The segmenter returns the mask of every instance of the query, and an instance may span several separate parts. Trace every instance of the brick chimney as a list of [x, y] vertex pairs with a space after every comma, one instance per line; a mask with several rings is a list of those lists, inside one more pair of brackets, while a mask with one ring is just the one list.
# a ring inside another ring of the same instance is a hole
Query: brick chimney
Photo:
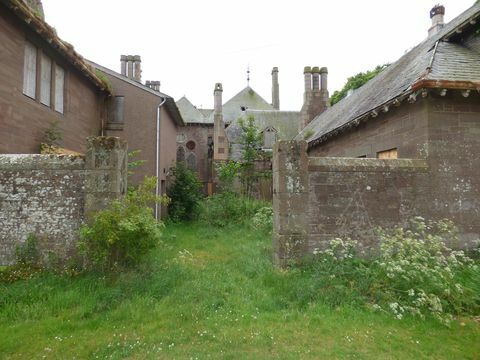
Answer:
[[160, 81], [148, 81], [147, 79], [146, 84], [146, 86], [150, 88], [155, 91], [160, 92], [160, 85], [161, 85]]
[[228, 154], [229, 146], [225, 131], [225, 125], [223, 119], [222, 109], [223, 107], [222, 98], [223, 88], [221, 83], [216, 83], [214, 90], [214, 152], [214, 161], [224, 161], [228, 160]]
[[279, 110], [280, 109], [279, 90], [278, 72], [278, 67], [274, 67], [272, 70], [272, 105], [275, 110]]
[[121, 55], [120, 59], [121, 65], [121, 75], [126, 76], [127, 76], [127, 56], [125, 55]]
[[121, 55], [120, 59], [121, 65], [121, 74], [128, 77], [128, 78], [141, 83], [141, 57], [138, 55]]
[[327, 80], [328, 72], [327, 68], [312, 67], [306, 66], [304, 70], [305, 91], [304, 96], [304, 103], [301, 110], [301, 115], [299, 124], [299, 132], [314, 119], [318, 115], [327, 109], [329, 102], [329, 95], [327, 87]]
[[440, 31], [444, 26], [444, 22], [445, 8], [444, 6], [437, 4], [430, 11], [430, 17], [432, 21], [432, 25], [428, 31], [428, 36], [430, 37], [434, 35]]
[[133, 64], [134, 68], [133, 79], [134, 80], [138, 82], [141, 82], [141, 58], [139, 55], [135, 55], [134, 57], [133, 55]]

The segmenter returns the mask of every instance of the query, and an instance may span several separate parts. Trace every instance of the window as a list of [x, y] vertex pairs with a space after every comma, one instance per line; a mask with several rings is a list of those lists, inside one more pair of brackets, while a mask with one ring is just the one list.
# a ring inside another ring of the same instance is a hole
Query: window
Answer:
[[51, 80], [52, 70], [52, 62], [50, 58], [43, 54], [42, 53], [41, 60], [41, 70], [40, 93], [40, 102], [47, 106], [51, 106], [51, 86], [52, 78]]
[[185, 160], [185, 149], [181, 146], [180, 145], [177, 149], [176, 158], [176, 160], [178, 163], [186, 161]]
[[64, 94], [65, 74], [65, 70], [59, 66], [57, 65], [55, 69], [55, 110], [60, 113], [63, 114], [64, 110]]
[[377, 158], [380, 159], [397, 159], [398, 157], [397, 148], [393, 148], [388, 150], [377, 152]]
[[264, 148], [269, 149], [273, 148], [274, 143], [275, 144], [277, 136], [276, 130], [273, 128], [266, 128], [263, 133], [264, 139]]
[[25, 43], [24, 66], [23, 93], [27, 96], [38, 101], [42, 104], [49, 107], [62, 114], [64, 113], [65, 72], [65, 70], [53, 61], [50, 57], [45, 54], [29, 41]]
[[191, 153], [190, 153], [187, 158], [187, 166], [190, 170], [195, 171], [196, 171], [197, 167], [196, 158], [195, 154]]
[[36, 93], [36, 79], [37, 57], [37, 51], [36, 47], [31, 44], [27, 42], [25, 47], [24, 66], [24, 70], [23, 93], [27, 96], [35, 99]]
[[195, 142], [190, 140], [190, 142], [189, 140], [186, 144], [187, 149], [192, 150], [190, 151], [194, 150], [196, 145]]

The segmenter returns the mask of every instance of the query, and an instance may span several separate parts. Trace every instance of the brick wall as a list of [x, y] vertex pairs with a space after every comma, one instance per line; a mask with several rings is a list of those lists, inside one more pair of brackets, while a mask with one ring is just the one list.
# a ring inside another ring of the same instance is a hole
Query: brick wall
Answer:
[[88, 214], [104, 207], [108, 201], [125, 193], [126, 185], [126, 143], [116, 138], [97, 137], [88, 139], [86, 156], [30, 155], [0, 155], [0, 265], [11, 264], [15, 258], [15, 248], [26, 240], [29, 234], [35, 235], [39, 242], [40, 249], [45, 257], [50, 250], [60, 257], [65, 258], [74, 252], [79, 228]]

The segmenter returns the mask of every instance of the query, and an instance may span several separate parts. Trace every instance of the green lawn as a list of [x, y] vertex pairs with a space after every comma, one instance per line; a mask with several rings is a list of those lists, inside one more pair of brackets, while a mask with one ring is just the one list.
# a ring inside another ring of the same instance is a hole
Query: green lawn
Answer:
[[0, 358], [15, 359], [125, 358], [140, 359], [203, 359], [207, 358], [242, 359], [480, 359], [480, 325], [468, 319], [457, 321], [448, 328], [433, 320], [422, 321], [410, 318], [399, 321], [386, 314], [375, 313], [360, 305], [334, 298], [323, 300], [301, 272], [274, 270], [270, 262], [271, 247], [269, 237], [241, 226], [233, 226], [223, 230], [207, 229], [198, 224], [168, 226], [164, 234], [164, 243], [141, 269], [111, 276], [84, 275], [72, 278], [46, 274], [27, 281], [0, 286]]

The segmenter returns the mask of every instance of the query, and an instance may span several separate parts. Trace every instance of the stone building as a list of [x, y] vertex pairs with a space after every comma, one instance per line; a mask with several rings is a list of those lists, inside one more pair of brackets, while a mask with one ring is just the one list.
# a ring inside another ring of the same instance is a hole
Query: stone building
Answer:
[[[289, 140], [294, 138], [298, 133], [302, 123], [310, 121], [316, 115], [328, 107], [327, 74], [327, 69], [305, 67], [305, 85], [304, 104], [301, 111], [286, 111], [280, 110], [280, 102], [278, 68], [274, 67], [272, 71], [272, 104], [263, 99], [252, 87], [247, 86], [226, 102], [223, 101], [223, 84], [217, 83], [214, 88], [214, 109], [197, 109], [185, 96], [177, 102], [178, 106], [187, 126], [181, 129], [177, 137], [177, 159], [185, 160], [189, 167], [197, 171], [201, 180], [205, 185], [205, 192], [211, 194], [214, 187], [214, 180], [213, 165], [214, 161], [240, 160], [242, 147], [240, 143], [241, 131], [239, 122], [250, 117], [254, 118], [256, 126], [263, 136], [263, 149], [270, 152], [276, 140]], [[322, 75], [322, 88], [320, 88], [320, 72]]]
[[[127, 141], [130, 151], [140, 150], [136, 158], [145, 161], [142, 165], [136, 168], [130, 180], [133, 184], [139, 183], [146, 176], [156, 176], [158, 181], [157, 190], [158, 194], [165, 194], [170, 169], [176, 164], [176, 134], [184, 125], [182, 117], [173, 98], [160, 91], [160, 81], [147, 81], [145, 85], [141, 83], [141, 56], [129, 56], [121, 55], [121, 74], [92, 62], [89, 63], [108, 80], [112, 94], [108, 106], [108, 114], [105, 124], [105, 135], [119, 137]], [[159, 217], [161, 208], [156, 208]]]
[[[94, 71], [72, 47], [57, 36], [55, 30], [43, 20], [41, 2], [37, 0], [24, 1], [0, 0], [0, 51], [1, 55], [0, 80], [0, 153], [38, 153], [46, 132], [56, 121], [63, 136], [63, 147], [79, 152], [85, 152], [85, 140], [87, 136], [102, 134], [102, 123], [105, 119], [106, 112], [103, 106], [106, 98], [110, 95], [107, 84], [96, 75]], [[31, 3], [36, 8], [30, 8]]]
[[405, 224], [413, 215], [435, 220], [446, 218], [458, 225], [461, 237], [460, 242], [450, 246], [470, 248], [480, 236], [478, 220], [480, 213], [479, 151], [480, 147], [480, 4], [476, 4], [447, 24], [443, 23], [444, 7], [438, 5], [431, 10], [432, 26], [426, 39], [352, 94], [314, 118], [296, 138], [296, 142], [278, 144], [274, 157], [274, 238], [275, 260], [279, 264], [322, 247], [332, 238], [348, 236], [359, 240], [367, 247], [374, 246], [375, 238], [373, 229], [377, 226], [388, 227]]

